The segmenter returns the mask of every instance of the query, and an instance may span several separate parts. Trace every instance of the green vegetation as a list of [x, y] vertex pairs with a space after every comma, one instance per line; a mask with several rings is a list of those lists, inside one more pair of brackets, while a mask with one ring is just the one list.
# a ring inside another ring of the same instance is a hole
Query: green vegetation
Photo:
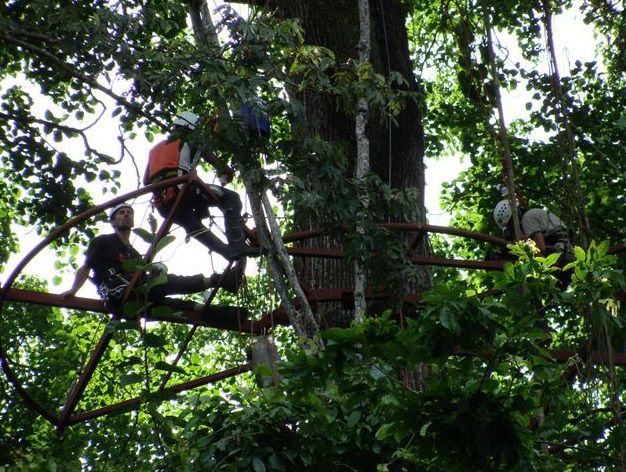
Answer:
[[[113, 338], [78, 404], [80, 412], [136, 397], [148, 400], [138, 408], [68, 426], [61, 433], [25, 404], [5, 375], [0, 382], [0, 472], [34, 470], [67, 471], [335, 470], [382, 471], [626, 471], [623, 366], [593, 362], [587, 354], [611, 357], [626, 347], [624, 308], [624, 253], [610, 254], [609, 247], [625, 241], [626, 15], [617, 2], [595, 0], [494, 2], [400, 1], [371, 2], [374, 46], [371, 65], [356, 61], [359, 26], [355, 3], [317, 0], [277, 1], [277, 11], [254, 11], [246, 21], [224, 6], [216, 13], [219, 42], [199, 41], [198, 2], [120, 0], [91, 2], [16, 0], [0, 5], [0, 194], [0, 272], [8, 256], [19, 251], [16, 228], [27, 225], [43, 235], [108, 195], [120, 192], [120, 171], [133, 157], [121, 150], [143, 132], [149, 141], [166, 130], [173, 114], [187, 108], [205, 116], [217, 114], [214, 134], [202, 128], [192, 138], [235, 167], [245, 184], [272, 193], [286, 215], [285, 230], [329, 229], [328, 248], [340, 242], [347, 251], [346, 266], [310, 262], [298, 267], [300, 280], [317, 287], [349, 287], [353, 260], [365, 262], [371, 285], [385, 285], [393, 295], [361, 322], [352, 322], [350, 310], [319, 304], [318, 315], [333, 327], [319, 331], [325, 349], [302, 349], [315, 344], [282, 327], [273, 333], [280, 353], [280, 385], [260, 389], [252, 372], [166, 398], [156, 393], [164, 373], [181, 383], [244, 363], [250, 337], [200, 328], [178, 364], [172, 362], [190, 327], [128, 319], [114, 322], [100, 314], [5, 301], [0, 318], [0, 342], [21, 385], [48, 410], [58, 412], [73, 381], [104, 331]], [[494, 272], [414, 267], [407, 256], [430, 254], [483, 260], [491, 247], [470, 240], [434, 238], [407, 255], [394, 233], [375, 226], [383, 221], [424, 222], [423, 157], [470, 160], [471, 166], [446, 187], [441, 201], [457, 227], [499, 235], [490, 213], [501, 196], [494, 189], [502, 180], [508, 145], [517, 189], [530, 206], [546, 205], [575, 231], [576, 261], [560, 269], [554, 256], [539, 257], [526, 242], [510, 247], [518, 261]], [[556, 50], [548, 39], [560, 31], [550, 26], [560, 14], [577, 12], [597, 35], [597, 61], [579, 61], [574, 50], [568, 66], [544, 63]], [[360, 97], [368, 100], [372, 168], [365, 180], [354, 179], [354, 114]], [[246, 291], [232, 298], [258, 316], [277, 306], [271, 268], [262, 265]], [[244, 133], [239, 116], [222, 113], [256, 97], [262, 98], [272, 119], [272, 139], [259, 140]], [[94, 235], [96, 216], [57, 242], [57, 270], [75, 264], [86, 240]], [[499, 127], [498, 95], [516, 92], [527, 113]], [[90, 133], [112, 120], [119, 128], [116, 145], [99, 149]], [[48, 291], [42, 276], [21, 279], [19, 288]], [[422, 291], [423, 302], [414, 308], [402, 307], [401, 296]], [[565, 269], [572, 275], [566, 290], [556, 277]], [[578, 351], [580, 355], [559, 362], [558, 350]], [[488, 32], [495, 36], [496, 48], [489, 47]]]

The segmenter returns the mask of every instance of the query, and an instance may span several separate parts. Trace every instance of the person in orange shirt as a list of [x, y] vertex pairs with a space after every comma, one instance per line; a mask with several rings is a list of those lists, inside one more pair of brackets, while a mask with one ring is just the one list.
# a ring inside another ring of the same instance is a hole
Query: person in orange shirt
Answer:
[[[200, 121], [200, 116], [186, 110], [174, 119], [172, 134], [165, 140], [160, 142], [151, 149], [143, 181], [145, 186], [163, 179], [190, 173], [202, 158], [218, 169], [218, 176], [222, 185], [208, 185], [215, 199], [211, 199], [199, 188], [194, 188], [187, 192], [173, 216], [173, 222], [184, 228], [189, 236], [193, 237], [209, 249], [218, 253], [228, 260], [237, 260], [250, 256], [260, 256], [260, 248], [250, 246], [246, 243], [245, 234], [241, 218], [242, 203], [238, 193], [223, 187], [234, 178], [234, 172], [227, 166], [220, 166], [212, 155], [185, 142], [184, 137], [191, 131], [196, 130]], [[216, 206], [223, 212], [227, 245], [202, 224], [202, 220], [209, 216], [210, 206]], [[164, 218], [169, 214], [179, 189], [175, 186], [154, 193], [153, 204]]]

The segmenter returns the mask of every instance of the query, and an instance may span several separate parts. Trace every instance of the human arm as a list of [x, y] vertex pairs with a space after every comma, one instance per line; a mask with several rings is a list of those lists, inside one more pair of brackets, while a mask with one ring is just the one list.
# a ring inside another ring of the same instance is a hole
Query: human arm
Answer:
[[90, 268], [87, 264], [83, 264], [77, 271], [71, 288], [68, 290], [60, 294], [61, 299], [65, 299], [71, 296], [75, 296], [78, 290], [82, 287], [89, 277], [90, 272]]
[[234, 170], [226, 164], [220, 161], [211, 153], [204, 152], [203, 155], [204, 160], [210, 164], [216, 171], [217, 175], [221, 185], [223, 186], [231, 182], [234, 178]]

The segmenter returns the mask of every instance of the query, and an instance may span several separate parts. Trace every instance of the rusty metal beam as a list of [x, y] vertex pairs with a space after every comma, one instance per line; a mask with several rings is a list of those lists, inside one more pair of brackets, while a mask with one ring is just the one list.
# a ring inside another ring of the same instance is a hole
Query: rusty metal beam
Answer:
[[[65, 403], [59, 416], [58, 430], [62, 430], [65, 426], [66, 422], [73, 412], [81, 397], [97, 366], [114, 334], [114, 332], [104, 331], [90, 358], [83, 368], [79, 377], [70, 390]], [[184, 186], [178, 193], [175, 201], [169, 214], [161, 225], [156, 235], [143, 259], [145, 263], [151, 262], [156, 246], [157, 242], [163, 238], [167, 233], [172, 223], [174, 213], [192, 184], [197, 177], [194, 171], [188, 175]], [[141, 275], [141, 271], [135, 271], [132, 278], [126, 288], [122, 304], [127, 301], [131, 293], [138, 281]], [[114, 313], [111, 320], [115, 321], [122, 318], [121, 313]]]
[[[325, 288], [323, 289], [308, 289], [306, 292], [307, 298], [312, 301], [320, 302], [339, 301], [343, 301], [348, 298], [353, 300], [354, 294], [354, 289], [336, 288]], [[366, 298], [370, 300], [375, 299], [386, 298], [390, 296], [389, 293], [382, 291], [367, 290], [365, 294]], [[404, 298], [404, 302], [414, 305], [422, 301], [422, 296], [415, 294], [407, 294]]]
[[502, 270], [506, 261], [501, 260], [499, 261], [490, 261], [468, 260], [449, 259], [440, 257], [432, 257], [419, 256], [411, 258], [412, 262], [418, 265], [429, 265], [443, 267], [452, 267], [470, 269], [497, 270]]
[[[490, 243], [500, 246], [505, 246], [510, 243], [506, 239], [466, 229], [433, 225], [410, 223], [387, 223], [379, 225], [380, 227], [404, 232], [431, 233], [444, 234], [462, 237]], [[286, 243], [305, 240], [324, 235], [329, 234], [328, 230], [315, 229], [317, 230], [302, 231], [286, 234], [283, 238]]]
[[[211, 318], [212, 306], [208, 306], [205, 314], [194, 312], [184, 312], [177, 316], [143, 316], [149, 321], [162, 321], [236, 331], [244, 333], [258, 334], [267, 329], [268, 323], [267, 315], [260, 320], [253, 320], [245, 318], [237, 319]], [[22, 289], [9, 289], [5, 300], [23, 303], [31, 303], [48, 306], [112, 314], [99, 300], [79, 297], [72, 297], [62, 300], [59, 295]]]
[[[134, 397], [134, 398], [93, 410], [74, 414], [66, 420], [62, 427], [80, 422], [114, 413], [133, 409], [146, 402], [150, 401], [150, 397]], [[159, 391], [159, 395], [172, 395], [204, 385], [231, 377], [251, 370], [251, 362], [246, 364], [204, 377], [165, 388]]]
[[403, 223], [387, 223], [379, 226], [397, 230], [415, 232], [424, 231], [430, 233], [446, 234], [492, 243], [501, 246], [505, 246], [510, 243], [510, 242], [502, 238], [461, 228], [457, 228], [423, 224]]
[[[417, 256], [410, 259], [410, 261], [418, 265], [426, 265], [472, 269], [495, 270], [502, 270], [506, 261], [491, 261], [469, 260], [451, 259], [440, 257], [435, 257]], [[306, 248], [294, 247], [296, 248], [287, 248], [288, 253], [295, 256], [306, 257], [314, 257], [338, 259], [345, 257], [343, 251], [338, 249]]]
[[65, 299], [61, 299], [60, 295], [23, 289], [9, 288], [6, 293], [6, 300], [17, 302], [32, 303], [40, 305], [80, 310], [93, 312], [110, 313], [110, 311], [106, 309], [101, 301], [93, 299], [80, 297], [69, 297]]
[[[594, 351], [585, 356], [578, 351], [572, 350], [555, 349], [550, 351], [555, 359], [560, 362], [565, 362], [572, 358], [579, 357], [582, 362], [589, 364], [604, 364], [608, 363], [608, 356], [604, 353]], [[626, 352], [614, 352], [612, 362], [616, 365], [626, 365]]]

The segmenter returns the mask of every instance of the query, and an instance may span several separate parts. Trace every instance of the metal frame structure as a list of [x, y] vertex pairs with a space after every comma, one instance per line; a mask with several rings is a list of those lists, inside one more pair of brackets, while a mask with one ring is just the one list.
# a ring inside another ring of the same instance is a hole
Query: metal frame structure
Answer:
[[[159, 228], [155, 239], [144, 258], [145, 263], [151, 262], [156, 243], [170, 230], [173, 215], [184, 195], [194, 184], [211, 197], [210, 191], [193, 172], [187, 175], [164, 180], [118, 197], [84, 212], [52, 232], [21, 260], [0, 290], [0, 322], [5, 301], [11, 301], [110, 314], [113, 320], [121, 320], [121, 314], [109, 312], [100, 301], [77, 297], [61, 299], [60, 295], [13, 288], [13, 284], [26, 266], [41, 250], [65, 234], [72, 228], [93, 216], [124, 201], [175, 185], [181, 185], [180, 190], [170, 213]], [[27, 405], [56, 426], [59, 432], [69, 425], [117, 412], [132, 410], [150, 398], [138, 397], [125, 400], [90, 411], [74, 412], [85, 389], [114, 334], [105, 332], [101, 336], [89, 359], [68, 393], [64, 405], [58, 414], [52, 412], [34, 398], [22, 384], [11, 366], [9, 358], [0, 338], [0, 363], [8, 379]], [[147, 317], [148, 320], [164, 321], [192, 325], [187, 338], [182, 344], [174, 364], [181, 358], [197, 328], [202, 326], [253, 334], [263, 334], [275, 326], [289, 324], [285, 311], [280, 307], [270, 313], [264, 314], [260, 320], [203, 318], [198, 313], [188, 312], [178, 316]], [[412, 249], [428, 233], [446, 234], [468, 238], [501, 246], [509, 243], [504, 239], [468, 230], [429, 225], [401, 223], [389, 223], [382, 226], [391, 230], [416, 233], [408, 248]], [[244, 364], [194, 380], [167, 386], [171, 373], [165, 375], [157, 391], [152, 397], [168, 396], [237, 375], [251, 370], [251, 363]], [[410, 260], [415, 264], [469, 269], [502, 270], [505, 261], [487, 261], [450, 259], [438, 257], [414, 257]], [[354, 300], [353, 289], [305, 289], [308, 300], [313, 304], [334, 301], [349, 302]], [[322, 258], [343, 258], [343, 251], [317, 248], [292, 247], [286, 251], [293, 256]], [[579, 356], [593, 363], [606, 363], [606, 357], [594, 352], [555, 350], [551, 353], [557, 361], [564, 362], [575, 356]], [[290, 233], [283, 238], [286, 243], [298, 242], [326, 234], [320, 230]], [[420, 294], [410, 294], [405, 297], [406, 304], [415, 305], [421, 301]], [[612, 361], [618, 365], [626, 365], [626, 354], [616, 353]], [[369, 291], [365, 296], [369, 299], [387, 296], [384, 292]], [[626, 248], [625, 243], [610, 248], [610, 253], [620, 252]], [[127, 290], [126, 297], [137, 282], [137, 273]]]

